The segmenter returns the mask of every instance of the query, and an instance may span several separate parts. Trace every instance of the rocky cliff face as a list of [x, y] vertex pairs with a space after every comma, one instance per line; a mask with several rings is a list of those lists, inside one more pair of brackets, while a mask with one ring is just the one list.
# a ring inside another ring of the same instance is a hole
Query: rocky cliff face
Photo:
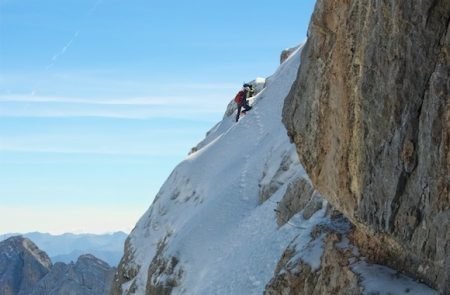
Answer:
[[48, 294], [61, 295], [72, 294], [95, 295], [101, 295], [109, 293], [111, 283], [114, 275], [115, 269], [110, 267], [108, 264], [90, 254], [79, 256], [76, 263], [67, 264], [61, 263], [56, 263], [48, 274], [41, 280], [30, 294], [33, 295], [44, 295]]
[[356, 225], [352, 239], [370, 259], [389, 265], [418, 277], [444, 293], [449, 292], [450, 254], [450, 19], [450, 3], [446, 0], [399, 1], [318, 0], [309, 29], [309, 38], [302, 53], [302, 62], [297, 78], [284, 104], [283, 119], [289, 135], [296, 145], [299, 157], [314, 185], [332, 204]]
[[20, 236], [16, 236], [8, 239], [0, 243], [0, 295], [68, 295], [72, 294], [83, 295], [97, 295], [108, 294], [115, 270], [106, 263], [91, 255], [84, 255], [79, 257], [78, 261], [74, 264], [57, 263], [53, 266], [50, 259], [45, 252], [41, 251], [33, 242]]
[[40, 250], [28, 239], [19, 236], [17, 237], [12, 237], [0, 243], [0, 294], [5, 295], [29, 294], [41, 279], [50, 271], [52, 264], [50, 259], [45, 253]]
[[284, 252], [277, 266], [273, 277], [266, 286], [265, 295], [309, 294], [313, 295], [332, 294], [360, 295], [365, 294], [398, 294], [421, 295], [429, 294], [436, 295], [435, 291], [423, 284], [419, 284], [411, 278], [406, 276], [400, 272], [385, 266], [369, 263], [367, 258], [352, 241], [352, 237], [355, 233], [355, 227], [340, 213], [334, 210], [328, 204], [325, 219], [314, 226], [306, 241], [300, 237], [294, 239]]

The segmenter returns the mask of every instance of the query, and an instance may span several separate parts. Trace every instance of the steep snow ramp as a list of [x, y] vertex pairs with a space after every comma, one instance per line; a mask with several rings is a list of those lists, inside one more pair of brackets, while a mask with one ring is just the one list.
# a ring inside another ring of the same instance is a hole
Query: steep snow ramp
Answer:
[[[121, 276], [130, 279], [122, 285], [122, 293], [144, 294], [150, 288], [171, 287], [173, 293], [202, 294], [216, 294], [261, 293], [273, 274], [274, 268], [285, 248], [298, 233], [289, 226], [279, 228], [277, 224], [274, 209], [288, 183], [297, 178], [306, 177], [298, 161], [294, 146], [290, 144], [281, 120], [282, 104], [295, 78], [300, 61], [300, 50], [296, 51], [266, 83], [266, 87], [253, 99], [253, 109], [235, 123], [233, 115], [226, 117], [209, 132], [201, 148], [176, 167], [161, 189], [150, 208], [139, 221], [126, 243], [126, 252], [120, 267]], [[260, 204], [261, 181], [275, 175], [277, 171], [273, 171], [284, 160], [287, 172], [277, 174], [279, 186], [275, 188], [270, 201]]]

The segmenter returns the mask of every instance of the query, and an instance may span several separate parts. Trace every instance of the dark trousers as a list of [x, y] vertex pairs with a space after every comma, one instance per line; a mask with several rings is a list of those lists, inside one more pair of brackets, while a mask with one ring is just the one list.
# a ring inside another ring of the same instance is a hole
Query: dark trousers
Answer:
[[236, 122], [238, 121], [240, 116], [241, 110], [243, 107], [244, 109], [244, 113], [250, 110], [252, 107], [247, 104], [249, 103], [245, 100], [243, 103], [238, 105], [236, 118]]

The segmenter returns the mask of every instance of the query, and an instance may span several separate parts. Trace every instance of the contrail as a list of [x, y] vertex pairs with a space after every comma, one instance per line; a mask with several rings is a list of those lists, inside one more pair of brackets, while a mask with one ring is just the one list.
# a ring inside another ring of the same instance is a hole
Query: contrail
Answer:
[[103, 1], [104, 0], [97, 0], [91, 8], [87, 13], [86, 16], [90, 16], [95, 12], [98, 7]]
[[[52, 56], [51, 60], [45, 67], [45, 71], [47, 71], [53, 67], [55, 65], [59, 58], [63, 56], [80, 34], [80, 30], [77, 30], [69, 41], [63, 46], [61, 50]], [[83, 23], [85, 23], [87, 19], [87, 18], [91, 17], [100, 5], [102, 4], [103, 0], [97, 0], [87, 12], [85, 15], [85, 20], [84, 18]], [[31, 93], [32, 97], [33, 96], [37, 93], [36, 89], [33, 89]]]
[[51, 58], [51, 62], [46, 66], [46, 70], [50, 69], [56, 62], [60, 57], [64, 55], [67, 50], [69, 49], [72, 44], [77, 38], [79, 34], [79, 31], [76, 31], [70, 41], [57, 53]]
[[[69, 41], [60, 51], [53, 55], [52, 59], [51, 57], [51, 62], [47, 65], [45, 69], [47, 70], [51, 68], [61, 56], [63, 56], [68, 49], [69, 49], [72, 44], [77, 38], [81, 30], [77, 30]], [[97, 9], [101, 4], [104, 0], [97, 0], [87, 12], [85, 16], [86, 17], [83, 23], [86, 22], [86, 18], [92, 16]]]

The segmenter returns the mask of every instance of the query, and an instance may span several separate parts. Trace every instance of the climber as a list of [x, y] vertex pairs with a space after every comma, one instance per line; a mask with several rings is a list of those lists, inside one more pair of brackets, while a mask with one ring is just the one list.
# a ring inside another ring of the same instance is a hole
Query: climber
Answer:
[[244, 108], [245, 109], [241, 112], [244, 114], [248, 111], [252, 109], [251, 105], [250, 107], [247, 100], [250, 96], [248, 95], [253, 95], [254, 91], [249, 87], [249, 84], [244, 83], [243, 88], [239, 91], [235, 97], [234, 101], [235, 101], [237, 105], [237, 109], [236, 122], [238, 122], [242, 108]]

